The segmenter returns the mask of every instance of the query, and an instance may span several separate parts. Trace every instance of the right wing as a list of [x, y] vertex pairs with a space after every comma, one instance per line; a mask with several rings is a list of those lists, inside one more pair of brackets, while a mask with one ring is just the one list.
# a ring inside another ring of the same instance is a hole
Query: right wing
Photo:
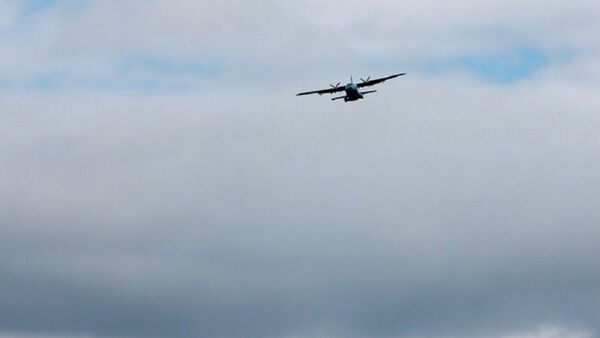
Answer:
[[332, 94], [338, 92], [345, 91], [345, 87], [343, 86], [337, 86], [339, 87], [334, 87], [329, 89], [325, 89], [321, 90], [311, 91], [299, 93], [296, 95], [299, 96], [313, 94], [317, 94], [321, 95], [326, 94]]
[[382, 78], [365, 81], [362, 82], [357, 84], [357, 87], [361, 88], [363, 87], [372, 86], [381, 83], [385, 82], [387, 80], [395, 78], [399, 76], [402, 76], [407, 74], [405, 73], [399, 73], [401, 74], [397, 74], [389, 76]]

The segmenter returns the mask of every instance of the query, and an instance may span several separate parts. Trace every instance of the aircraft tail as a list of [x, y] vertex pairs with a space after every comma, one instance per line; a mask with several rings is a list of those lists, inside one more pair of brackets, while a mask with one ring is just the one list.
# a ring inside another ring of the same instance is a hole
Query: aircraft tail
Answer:
[[369, 91], [362, 92], [360, 93], [364, 95], [365, 94], [374, 93], [378, 91], [376, 90], [373, 90]]
[[345, 99], [346, 96], [339, 96], [341, 97], [336, 97], [331, 99], [332, 101], [341, 99]]

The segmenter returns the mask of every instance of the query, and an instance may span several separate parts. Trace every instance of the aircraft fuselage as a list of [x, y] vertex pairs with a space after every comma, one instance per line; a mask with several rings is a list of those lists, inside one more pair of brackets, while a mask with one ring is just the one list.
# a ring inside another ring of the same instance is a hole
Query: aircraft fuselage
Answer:
[[364, 98], [363, 94], [360, 92], [356, 84], [354, 83], [348, 83], [345, 87], [346, 96], [344, 99], [345, 102], [351, 101], [355, 101]]

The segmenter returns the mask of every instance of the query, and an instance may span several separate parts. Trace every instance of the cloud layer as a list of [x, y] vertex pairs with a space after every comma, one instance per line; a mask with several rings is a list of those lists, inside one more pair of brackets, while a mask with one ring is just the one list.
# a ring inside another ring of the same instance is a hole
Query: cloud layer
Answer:
[[[19, 4], [0, 3], [1, 52], [0, 105], [0, 157], [0, 296], [0, 337], [398, 337], [597, 337], [599, 328], [600, 236], [599, 126], [597, 16], [600, 7], [589, 0], [567, 5], [559, 1], [399, 4], [395, 2], [282, 2], [103, 1], [36, 3], [26, 1]], [[355, 104], [333, 104], [325, 97], [296, 98], [293, 93], [343, 79], [349, 71], [377, 76], [393, 71], [409, 71], [409, 76], [386, 83], [377, 94]], [[525, 49], [546, 61], [524, 72], [519, 65], [538, 60], [514, 57]], [[513, 72], [512, 81], [498, 81], [493, 72]], [[487, 67], [472, 66], [463, 60], [481, 60]]]

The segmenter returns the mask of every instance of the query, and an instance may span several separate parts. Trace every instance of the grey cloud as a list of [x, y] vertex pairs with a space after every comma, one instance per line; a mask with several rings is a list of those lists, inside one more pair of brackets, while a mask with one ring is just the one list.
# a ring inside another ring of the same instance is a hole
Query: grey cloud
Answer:
[[[102, 336], [251, 336], [318, 335], [321, 331], [333, 336], [497, 336], [532, 329], [546, 323], [597, 330], [598, 280], [598, 191], [595, 129], [598, 122], [590, 107], [573, 100], [568, 91], [535, 86], [511, 89], [457, 87], [450, 89], [443, 83], [411, 81], [388, 83], [380, 95], [357, 105], [332, 105], [319, 99], [299, 101], [281, 88], [263, 99], [249, 92], [230, 102], [226, 91], [193, 96], [135, 98], [87, 95], [77, 98], [48, 96], [38, 104], [29, 96], [5, 99], [3, 134], [11, 136], [1, 149], [4, 158], [12, 158], [1, 177], [4, 204], [2, 210], [2, 294], [10, 295], [1, 306], [1, 326], [5, 331]], [[25, 118], [31, 129], [18, 128]]]
[[[396, 3], [384, 1], [365, 9], [364, 2], [284, 4], [240, 5], [232, 1], [219, 4], [180, 2], [106, 2], [64, 14], [60, 7], [39, 14], [31, 31], [51, 26], [44, 38], [0, 43], [4, 51], [33, 61], [22, 71], [34, 73], [74, 61], [74, 69], [90, 74], [115, 71], [96, 60], [151, 50], [186, 59], [212, 48], [215, 55], [239, 49], [239, 58], [255, 57], [287, 74], [297, 72], [286, 81], [232, 81], [227, 76], [208, 90], [182, 93], [135, 93], [64, 90], [37, 92], [4, 89], [0, 94], [0, 298], [0, 331], [12, 336], [171, 337], [367, 337], [594, 337], [598, 336], [600, 207], [598, 197], [598, 90], [590, 33], [572, 41], [581, 53], [560, 72], [549, 69], [514, 86], [499, 87], [463, 78], [461, 74], [433, 80], [415, 74], [383, 85], [379, 94], [353, 105], [333, 104], [326, 97], [296, 98], [294, 93], [337, 77], [345, 66], [365, 67], [359, 56], [371, 47], [383, 46], [419, 31], [431, 19], [427, 9], [435, 10], [439, 33], [455, 20], [485, 31], [485, 22], [504, 23], [544, 43], [561, 45], [578, 34], [553, 35], [563, 27], [580, 28], [560, 20], [546, 35], [528, 26], [556, 18], [584, 17], [598, 9], [590, 2], [573, 3], [565, 16], [562, 2], [547, 2], [539, 16], [530, 17], [542, 2], [530, 1], [517, 8], [514, 2], [446, 5], [429, 2], [406, 8], [406, 21], [395, 21]], [[317, 62], [319, 53], [342, 65], [332, 70]], [[466, 35], [449, 33], [446, 46], [459, 45]], [[381, 47], [383, 55], [399, 55], [409, 50]], [[4, 56], [1, 64], [17, 73], [14, 60]], [[483, 37], [467, 49], [490, 45]], [[433, 39], [430, 54], [443, 53]], [[50, 66], [32, 58], [47, 55]], [[115, 18], [98, 25], [114, 12]], [[413, 36], [412, 45], [424, 44]], [[200, 33], [214, 30], [212, 38]], [[316, 39], [309, 49], [304, 42]]]

